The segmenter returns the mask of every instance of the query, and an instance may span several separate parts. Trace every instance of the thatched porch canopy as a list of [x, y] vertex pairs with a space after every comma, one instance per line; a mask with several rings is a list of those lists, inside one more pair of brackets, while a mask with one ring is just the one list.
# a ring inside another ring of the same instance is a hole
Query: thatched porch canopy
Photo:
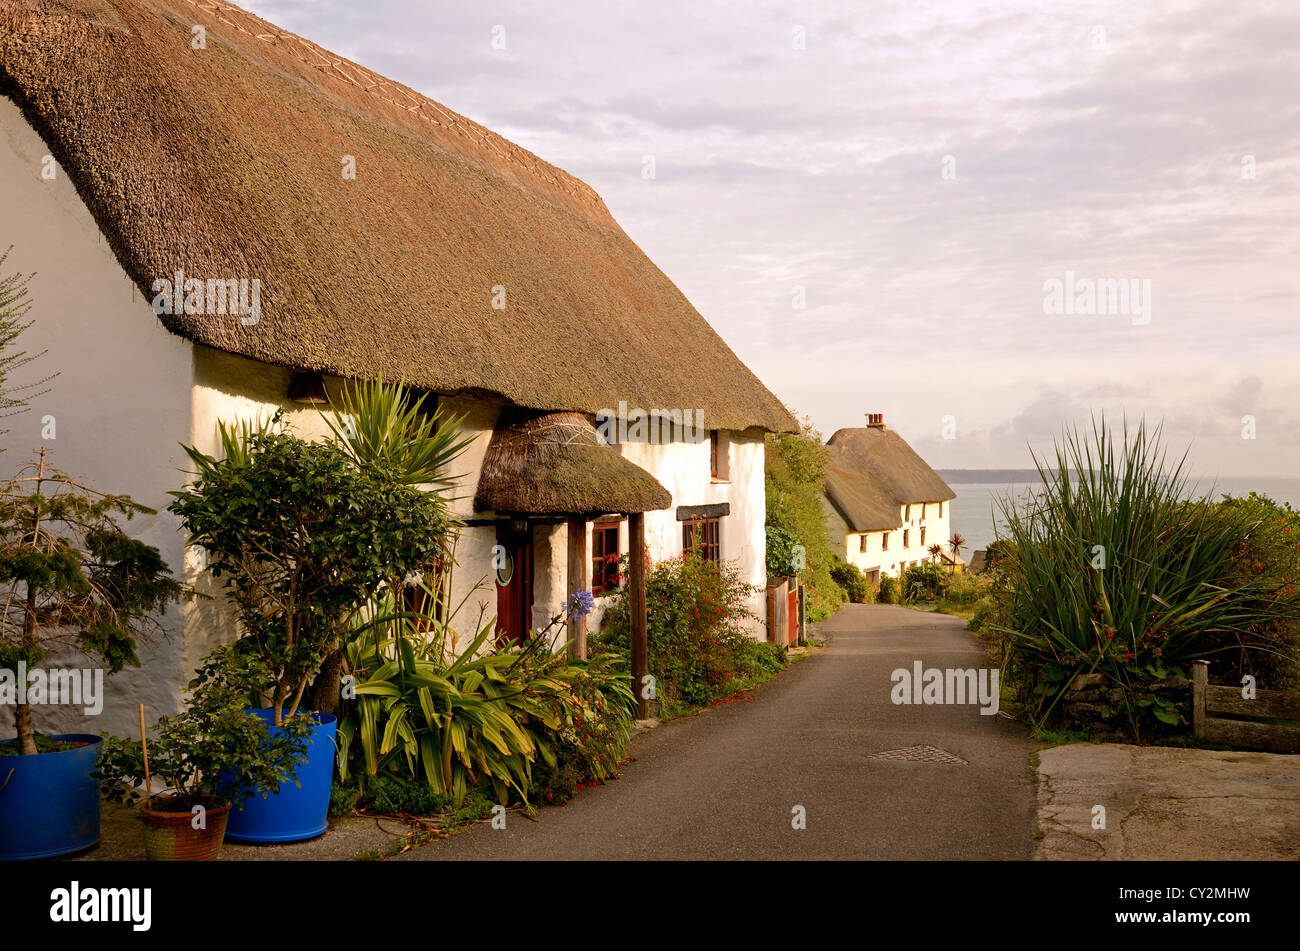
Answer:
[[609, 513], [635, 513], [668, 508], [673, 502], [670, 493], [650, 474], [618, 454], [611, 446], [602, 443], [591, 420], [575, 412], [534, 413], [508, 409], [498, 424], [484, 458], [475, 501], [476, 509], [527, 515], [591, 516]]

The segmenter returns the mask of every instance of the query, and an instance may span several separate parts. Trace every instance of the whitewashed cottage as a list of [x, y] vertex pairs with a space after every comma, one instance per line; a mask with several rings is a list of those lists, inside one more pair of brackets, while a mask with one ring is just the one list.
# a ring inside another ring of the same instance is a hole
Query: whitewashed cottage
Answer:
[[[472, 435], [456, 510], [468, 524], [457, 550], [459, 595], [483, 580], [479, 597], [516, 639], [551, 616], [575, 588], [609, 589], [632, 523], [645, 533], [650, 559], [665, 559], [697, 544], [712, 558], [735, 561], [749, 583], [764, 584], [764, 433], [798, 429], [794, 419], [615, 222], [597, 194], [583, 182], [428, 98], [222, 1], [70, 0], [0, 4], [0, 200], [11, 269], [34, 273], [28, 351], [48, 350], [37, 367], [61, 374], [27, 414], [10, 420], [1, 461], [12, 469], [43, 445], [59, 468], [159, 509], [159, 514], [133, 523], [140, 537], [160, 548], [177, 574], [193, 581], [200, 571], [165, 503], [184, 478], [183, 442], [214, 453], [217, 420], [266, 416], [282, 408], [305, 436], [325, 435], [318, 402], [348, 378], [397, 378], [428, 393]], [[111, 677], [108, 708], [94, 729], [128, 730], [136, 701], [146, 702], [149, 718], [176, 710], [188, 674], [213, 643], [235, 636], [228, 616], [210, 604], [190, 603], [167, 616], [170, 638], [146, 651], [144, 667]], [[602, 410], [631, 430], [653, 418], [677, 419], [668, 443], [604, 443], [596, 429]], [[491, 552], [499, 544], [512, 556], [498, 583]]]
[[949, 550], [950, 503], [955, 494], [897, 433], [888, 429], [881, 414], [867, 414], [867, 427], [839, 429], [827, 442], [831, 453], [822, 503], [830, 539], [841, 560], [862, 570], [874, 584], [883, 576], [898, 576], [906, 568], [934, 559], [929, 550], [938, 543], [943, 551], [938, 562], [950, 566], [957, 560]]

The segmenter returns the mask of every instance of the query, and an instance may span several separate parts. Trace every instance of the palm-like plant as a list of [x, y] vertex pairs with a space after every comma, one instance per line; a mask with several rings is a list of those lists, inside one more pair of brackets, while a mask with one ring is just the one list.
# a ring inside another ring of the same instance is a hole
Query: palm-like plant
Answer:
[[[454, 497], [447, 493], [462, 477], [449, 473], [449, 468], [474, 439], [459, 432], [465, 416], [443, 417], [441, 406], [429, 411], [427, 394], [418, 393], [399, 382], [387, 382], [381, 378], [347, 382], [322, 418], [338, 443], [359, 467], [373, 469], [402, 484], [427, 488], [438, 506], [447, 530], [445, 547], [435, 563], [428, 565], [421, 608], [434, 616], [445, 609], [450, 598], [450, 572], [458, 529], [463, 525], [450, 510]], [[342, 647], [324, 661], [313, 700], [318, 710], [336, 711], [338, 703], [336, 685], [348, 658]], [[394, 600], [390, 610], [382, 610], [372, 604], [369, 615], [392, 624], [411, 619]], [[406, 588], [406, 577], [391, 577], [387, 589], [394, 593]], [[388, 636], [395, 640], [400, 636], [395, 629]]]
[[462, 476], [448, 474], [448, 468], [473, 440], [472, 436], [460, 437], [460, 427], [466, 416], [444, 417], [440, 406], [429, 412], [426, 394], [418, 394], [401, 383], [386, 382], [381, 379], [345, 383], [337, 402], [331, 402], [331, 412], [323, 414], [326, 423], [338, 441], [359, 465], [374, 465], [404, 484], [430, 486], [443, 489], [453, 486]]
[[966, 539], [960, 533], [954, 532], [948, 542], [949, 549], [953, 556], [953, 562], [950, 566], [950, 574], [954, 571], [961, 551], [966, 543]]
[[935, 543], [928, 547], [927, 551], [930, 556], [933, 563], [937, 563], [943, 551], [942, 545]]

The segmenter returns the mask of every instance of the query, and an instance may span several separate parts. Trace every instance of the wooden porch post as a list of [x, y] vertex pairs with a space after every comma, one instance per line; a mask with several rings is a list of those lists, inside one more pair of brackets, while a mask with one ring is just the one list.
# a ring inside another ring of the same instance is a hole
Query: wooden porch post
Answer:
[[[570, 598], [577, 592], [588, 589], [587, 570], [589, 562], [586, 539], [586, 520], [581, 517], [572, 517], [567, 520], [568, 538], [567, 587]], [[585, 616], [571, 616], [568, 622], [569, 634], [569, 656], [574, 659], [585, 659], [587, 655], [587, 620]]]
[[649, 718], [649, 706], [645, 689], [648, 670], [647, 618], [645, 570], [644, 513], [636, 512], [629, 515], [629, 590], [632, 686], [636, 700], [637, 718], [645, 719]]

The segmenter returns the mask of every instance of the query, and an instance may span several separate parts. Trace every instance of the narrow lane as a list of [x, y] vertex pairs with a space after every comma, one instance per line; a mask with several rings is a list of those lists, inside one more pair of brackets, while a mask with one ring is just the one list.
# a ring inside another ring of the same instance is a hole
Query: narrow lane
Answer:
[[[849, 605], [817, 630], [830, 644], [752, 693], [752, 699], [721, 706], [635, 737], [622, 779], [579, 794], [564, 807], [542, 809], [536, 822], [511, 812], [504, 831], [483, 823], [464, 833], [406, 853], [400, 860], [511, 859], [1021, 859], [1030, 858], [1034, 789], [1026, 730], [1003, 717], [980, 715], [977, 705], [895, 705], [890, 699], [892, 671], [920, 660], [928, 668], [975, 668], [988, 666], [981, 648], [959, 619], [889, 606]], [[868, 759], [870, 753], [919, 745], [932, 745], [967, 760], [968, 766]], [[806, 809], [806, 829], [792, 828], [794, 806]]]

